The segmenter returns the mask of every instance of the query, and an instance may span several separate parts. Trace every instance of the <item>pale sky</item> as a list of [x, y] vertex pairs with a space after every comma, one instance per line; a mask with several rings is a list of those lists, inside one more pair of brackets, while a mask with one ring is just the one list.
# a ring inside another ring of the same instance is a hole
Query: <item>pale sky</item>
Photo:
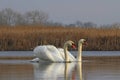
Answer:
[[116, 22], [120, 23], [120, 0], [0, 0], [0, 10], [7, 8], [10, 8], [16, 11], [23, 13], [27, 11], [37, 10], [42, 11], [46, 13], [48, 13], [50, 21], [51, 20], [57, 22], [66, 23], [64, 24], [74, 23], [78, 20], [83, 22], [87, 22], [89, 21], [95, 23], [99, 25], [105, 24], [109, 24], [116, 23]]

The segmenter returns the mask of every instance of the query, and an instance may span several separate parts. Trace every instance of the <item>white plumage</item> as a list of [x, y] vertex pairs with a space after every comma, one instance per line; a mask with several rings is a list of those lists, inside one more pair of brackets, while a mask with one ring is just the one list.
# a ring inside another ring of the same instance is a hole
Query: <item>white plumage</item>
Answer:
[[[55, 62], [60, 62], [67, 61], [65, 62], [69, 61], [67, 62], [71, 61], [75, 61], [76, 59], [74, 57], [67, 49], [68, 46], [72, 46], [74, 42], [72, 41], [67, 41], [64, 45], [64, 49], [62, 48], [56, 48], [55, 46], [51, 45], [42, 45], [35, 47], [33, 51], [35, 56], [38, 58], [31, 60], [33, 61], [37, 61], [41, 60]], [[65, 58], [67, 55], [67, 59]]]

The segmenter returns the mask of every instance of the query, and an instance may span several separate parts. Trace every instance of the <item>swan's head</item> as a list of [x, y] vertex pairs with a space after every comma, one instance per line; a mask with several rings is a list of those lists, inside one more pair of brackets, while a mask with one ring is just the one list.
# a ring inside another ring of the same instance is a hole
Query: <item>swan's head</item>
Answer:
[[67, 46], [71, 46], [72, 48], [76, 49], [75, 43], [73, 41], [69, 40], [70, 41], [66, 41], [65, 45]]
[[86, 45], [87, 43], [85, 39], [80, 39], [78, 42], [78, 44], [81, 44]]

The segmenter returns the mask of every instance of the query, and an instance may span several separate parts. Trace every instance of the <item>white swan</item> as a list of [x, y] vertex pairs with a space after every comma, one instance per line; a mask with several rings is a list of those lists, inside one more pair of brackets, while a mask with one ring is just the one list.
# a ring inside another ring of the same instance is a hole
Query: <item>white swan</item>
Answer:
[[[68, 51], [68, 46], [73, 46], [71, 47], [75, 48], [74, 42], [70, 40], [66, 42], [65, 43], [63, 48], [65, 49], [63, 50], [64, 49], [57, 49], [56, 47], [52, 45], [48, 45], [38, 46], [33, 50], [34, 53], [37, 58], [36, 58], [31, 61], [36, 61], [41, 60], [55, 62], [62, 62], [63, 61], [68, 62], [74, 60], [72, 59], [76, 60], [75, 59]], [[64, 53], [62, 52], [64, 51]]]
[[78, 50], [77, 61], [82, 61], [82, 45], [86, 45], [87, 43], [85, 39], [80, 39], [78, 42]]

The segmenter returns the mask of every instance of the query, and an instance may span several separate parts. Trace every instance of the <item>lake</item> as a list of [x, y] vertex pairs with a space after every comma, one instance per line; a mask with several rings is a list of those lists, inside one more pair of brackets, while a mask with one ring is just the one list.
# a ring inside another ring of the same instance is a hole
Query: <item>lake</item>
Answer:
[[[120, 51], [83, 51], [82, 54], [84, 56], [120, 56]], [[31, 51], [0, 51], [0, 56], [33, 56], [33, 52]], [[71, 51], [71, 52], [75, 57], [77, 55], [77, 51]]]
[[[0, 80], [120, 80], [120, 60], [119, 55], [120, 57], [120, 51], [83, 51], [83, 57], [85, 57], [82, 62], [63, 63], [57, 63], [39, 62], [41, 63], [30, 62], [30, 59], [0, 59]], [[31, 51], [1, 51], [0, 53], [0, 57], [33, 57], [33, 52]], [[102, 59], [103, 60], [94, 58], [95, 59], [90, 59], [88, 58], [92, 56], [93, 57], [98, 57], [96, 58], [102, 57]], [[76, 56], [77, 52], [70, 52]], [[110, 59], [104, 59], [104, 57], [110, 57]], [[117, 60], [116, 58], [117, 56]]]

